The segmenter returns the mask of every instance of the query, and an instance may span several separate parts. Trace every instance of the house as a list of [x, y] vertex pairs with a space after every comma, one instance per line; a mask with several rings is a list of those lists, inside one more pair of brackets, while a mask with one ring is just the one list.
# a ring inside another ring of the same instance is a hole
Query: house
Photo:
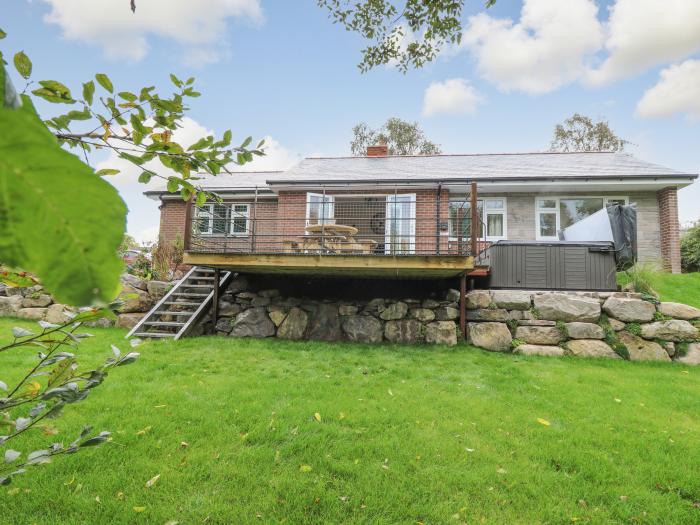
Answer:
[[638, 259], [659, 264], [669, 272], [680, 272], [677, 190], [691, 184], [698, 176], [639, 160], [629, 154], [605, 152], [486, 154], [387, 156], [387, 146], [370, 146], [365, 157], [308, 158], [285, 172], [250, 172], [206, 178], [201, 187], [218, 194], [223, 200], [195, 208], [164, 189], [145, 192], [150, 197], [161, 201], [160, 238], [168, 243], [180, 236], [185, 240], [185, 263], [252, 273], [269, 272], [321, 276], [452, 277], [470, 272], [479, 276], [477, 256], [490, 244], [502, 240], [557, 242], [558, 232], [613, 203], [636, 204]]

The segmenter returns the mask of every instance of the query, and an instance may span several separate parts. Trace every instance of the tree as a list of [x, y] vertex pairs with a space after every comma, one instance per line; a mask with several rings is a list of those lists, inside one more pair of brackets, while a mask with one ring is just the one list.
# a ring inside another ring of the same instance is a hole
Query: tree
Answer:
[[364, 122], [360, 123], [353, 127], [353, 138], [350, 143], [352, 155], [357, 156], [365, 156], [367, 147], [383, 141], [388, 147], [388, 154], [393, 155], [437, 154], [442, 153], [438, 145], [428, 140], [416, 121], [412, 123], [394, 117], [389, 119], [378, 129], [372, 129]]
[[[22, 378], [13, 387], [0, 379], [0, 485], [6, 485], [29, 467], [50, 462], [54, 456], [73, 453], [109, 441], [110, 434], [106, 430], [94, 435], [88, 425], [71, 444], [55, 443], [29, 453], [14, 449], [33, 429], [60, 415], [63, 406], [84, 400], [103, 381], [110, 369], [134, 362], [140, 355], [134, 351], [122, 356], [120, 349], [112, 346], [113, 355], [97, 368], [80, 371], [74, 350], [81, 339], [90, 335], [77, 331], [82, 324], [93, 322], [104, 316], [113, 316], [118, 303], [107, 304], [119, 293], [119, 277], [124, 267], [117, 250], [125, 238], [126, 207], [116, 190], [103, 178], [118, 173], [117, 169], [105, 169], [95, 172], [89, 165], [89, 151], [107, 148], [142, 170], [139, 181], [146, 184], [153, 176], [166, 179], [168, 190], [200, 205], [207, 199], [218, 198], [197, 187], [198, 173], [215, 175], [228, 170], [228, 164], [245, 164], [262, 153], [262, 140], [252, 149], [252, 136], [233, 147], [231, 130], [218, 139], [211, 136], [203, 137], [190, 145], [180, 145], [172, 135], [181, 125], [187, 108], [186, 99], [201, 96], [194, 88], [194, 78], [182, 80], [173, 75], [169, 76], [176, 90], [171, 96], [161, 95], [150, 85], [133, 92], [116, 90], [108, 75], [100, 72], [82, 85], [82, 96], [74, 96], [67, 84], [54, 80], [41, 80], [30, 94], [53, 104], [80, 107], [42, 121], [35, 109], [32, 97], [26, 93], [34, 84], [30, 79], [34, 65], [24, 52], [13, 55], [14, 68], [27, 83], [19, 96], [6, 72], [4, 59], [0, 52], [0, 234], [0, 282], [16, 287], [35, 280], [24, 269], [36, 274], [58, 302], [75, 305], [95, 304], [99, 306], [82, 312], [60, 324], [39, 321], [40, 332], [14, 327], [12, 343], [0, 348], [0, 353], [20, 349], [38, 352], [37, 363], [25, 373], [14, 371], [9, 375]], [[84, 162], [66, 149], [75, 149], [84, 156]], [[149, 167], [148, 162], [160, 163], [159, 171]], [[0, 41], [7, 35], [0, 29]]]
[[64, 406], [84, 401], [94, 389], [101, 385], [113, 368], [131, 364], [139, 358], [139, 352], [129, 352], [124, 355], [112, 344], [112, 354], [102, 365], [90, 370], [79, 370], [76, 350], [81, 340], [92, 335], [77, 330], [85, 323], [95, 322], [102, 317], [114, 315], [110, 308], [84, 311], [61, 325], [42, 321], [38, 323], [41, 330], [37, 333], [23, 328], [12, 328], [13, 343], [0, 347], [0, 353], [18, 349], [39, 350], [36, 363], [13, 387], [0, 379], [0, 449], [3, 459], [0, 463], [0, 486], [9, 485], [15, 476], [25, 473], [28, 468], [48, 463], [56, 456], [76, 453], [90, 447], [110, 441], [110, 431], [92, 432], [92, 426], [85, 426], [77, 437], [65, 446], [60, 440], [40, 449], [28, 451], [17, 450], [29, 435], [27, 431], [42, 427], [46, 435], [56, 434], [58, 430], [47, 423], [60, 416]]
[[[165, 179], [169, 191], [200, 205], [216, 196], [203, 191], [196, 185], [202, 174], [215, 175], [229, 171], [228, 165], [249, 163], [255, 155], [263, 155], [263, 141], [252, 147], [252, 137], [247, 137], [237, 146], [232, 145], [232, 131], [225, 131], [220, 139], [209, 135], [189, 144], [179, 144], [173, 137], [188, 111], [187, 100], [201, 95], [194, 88], [195, 78], [182, 79], [169, 75], [175, 91], [169, 95], [158, 93], [153, 86], [146, 86], [134, 92], [116, 89], [108, 75], [100, 72], [82, 85], [81, 96], [74, 95], [68, 85], [55, 80], [30, 81], [33, 65], [27, 54], [20, 51], [13, 56], [14, 68], [27, 83], [19, 97], [7, 78], [0, 53], [0, 99], [5, 102], [0, 110], [0, 207], [6, 213], [0, 213], [0, 262], [35, 273], [60, 302], [77, 305], [111, 301], [117, 295], [123, 263], [117, 254], [125, 229], [126, 207], [114, 188], [102, 178], [120, 173], [115, 169], [105, 169], [95, 172], [89, 165], [89, 153], [97, 149], [109, 149], [141, 170], [139, 181], [146, 184], [154, 177]], [[42, 121], [34, 109], [32, 97], [25, 93], [35, 86], [30, 95], [61, 107], [66, 105], [79, 107]], [[65, 148], [77, 150], [86, 162], [68, 152]], [[52, 228], [36, 228], [37, 224], [51, 224]]]
[[[401, 71], [406, 72], [409, 67], [418, 68], [433, 60], [446, 45], [459, 43], [462, 37], [464, 0], [405, 0], [398, 2], [387, 0], [363, 0], [351, 3], [346, 0], [316, 0], [319, 6], [328, 10], [331, 19], [346, 29], [359, 34], [371, 43], [362, 50], [363, 58], [358, 66], [363, 73], [377, 66], [394, 62]], [[487, 9], [495, 4], [497, 0], [485, 0]], [[406, 41], [408, 36], [421, 35], [419, 38]]]
[[681, 254], [681, 264], [683, 272], [700, 272], [700, 221], [696, 221], [681, 238], [680, 246]]
[[550, 151], [566, 152], [587, 151], [623, 151], [628, 141], [617, 136], [611, 129], [608, 122], [603, 120], [595, 122], [587, 116], [576, 113], [571, 117], [565, 120], [563, 124], [556, 125]]

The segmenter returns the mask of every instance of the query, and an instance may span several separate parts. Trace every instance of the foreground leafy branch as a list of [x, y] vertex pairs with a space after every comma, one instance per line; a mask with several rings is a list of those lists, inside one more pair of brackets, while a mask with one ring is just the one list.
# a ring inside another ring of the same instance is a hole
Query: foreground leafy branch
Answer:
[[[463, 24], [462, 15], [466, 0], [401, 0], [397, 2], [390, 0], [317, 0], [317, 4], [328, 11], [330, 18], [347, 30], [358, 34], [364, 39], [370, 42], [362, 51], [362, 60], [358, 66], [361, 71], [365, 72], [377, 66], [394, 62], [400, 71], [405, 72], [410, 68], [419, 68], [435, 59], [443, 48], [450, 44], [457, 44], [461, 41]], [[484, 5], [488, 8], [495, 4], [497, 0], [486, 0]]]
[[28, 467], [48, 463], [55, 456], [75, 453], [85, 448], [101, 444], [109, 440], [110, 434], [107, 430], [93, 435], [90, 425], [86, 426], [77, 438], [66, 445], [56, 441], [45, 448], [23, 453], [7, 445], [16, 446], [28, 432], [39, 427], [40, 423], [59, 417], [64, 407], [85, 400], [91, 391], [102, 384], [111, 369], [133, 363], [140, 356], [136, 351], [122, 355], [118, 347], [112, 346], [112, 355], [99, 366], [90, 370], [79, 370], [75, 352], [81, 340], [92, 335], [77, 330], [84, 324], [113, 314], [110, 308], [83, 312], [64, 324], [60, 325], [39, 321], [40, 331], [36, 333], [23, 328], [12, 328], [13, 342], [0, 348], [0, 353], [12, 350], [39, 349], [36, 364], [12, 387], [0, 379], [0, 430], [0, 448], [4, 452], [0, 465], [0, 485], [10, 484], [14, 476], [24, 473]]

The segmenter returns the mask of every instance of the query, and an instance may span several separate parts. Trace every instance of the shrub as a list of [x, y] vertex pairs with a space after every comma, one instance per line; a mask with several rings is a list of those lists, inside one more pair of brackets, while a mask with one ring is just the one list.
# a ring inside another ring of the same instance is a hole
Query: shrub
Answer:
[[513, 349], [517, 348], [526, 343], [522, 340], [518, 339], [513, 339], [511, 343], [511, 345]]
[[684, 272], [700, 272], [700, 221], [697, 221], [682, 237], [680, 242], [681, 258], [681, 265]]
[[160, 280], [170, 280], [178, 266], [183, 262], [184, 248], [184, 242], [179, 234], [175, 241], [168, 243], [161, 240], [154, 246], [152, 254], [152, 268], [153, 278]]
[[624, 273], [628, 280], [628, 283], [635, 292], [656, 296], [652, 286], [653, 279], [656, 269], [653, 265], [646, 263], [637, 263], [632, 267], [624, 272]]

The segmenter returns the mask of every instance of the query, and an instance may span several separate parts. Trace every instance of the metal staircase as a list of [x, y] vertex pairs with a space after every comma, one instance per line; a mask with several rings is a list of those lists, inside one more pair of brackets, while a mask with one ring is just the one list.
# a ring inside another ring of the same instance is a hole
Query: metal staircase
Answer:
[[196, 325], [212, 304], [215, 296], [218, 298], [218, 292], [227, 285], [232, 276], [232, 272], [220, 270], [218, 287], [216, 287], [216, 273], [213, 269], [194, 266], [189, 271], [180, 281], [177, 285], [170, 289], [163, 297], [133, 328], [125, 337], [158, 338], [171, 338], [176, 340], [186, 335]]

